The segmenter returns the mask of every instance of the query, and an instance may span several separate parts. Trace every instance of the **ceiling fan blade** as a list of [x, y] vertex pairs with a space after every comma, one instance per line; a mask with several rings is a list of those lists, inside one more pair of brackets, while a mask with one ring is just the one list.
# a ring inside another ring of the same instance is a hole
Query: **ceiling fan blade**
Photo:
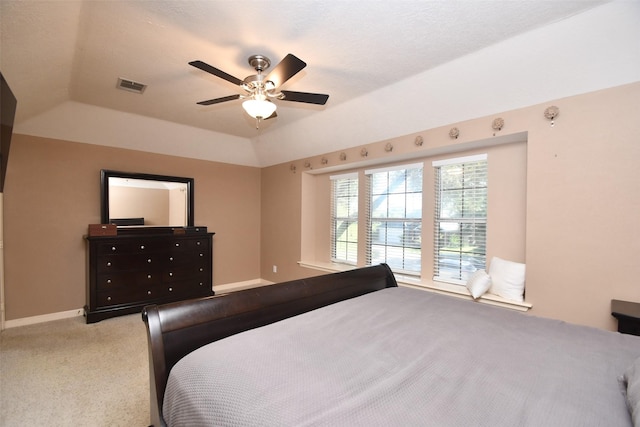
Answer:
[[312, 104], [323, 105], [328, 101], [329, 95], [323, 94], [301, 92], [291, 91], [284, 91], [284, 90], [280, 92], [285, 96], [281, 99], [285, 101], [290, 101], [308, 103]]
[[220, 70], [208, 64], [198, 60], [189, 62], [189, 64], [213, 75], [228, 81], [234, 84], [239, 86], [243, 85], [243, 81]]
[[290, 53], [269, 73], [266, 80], [272, 81], [277, 88], [300, 71], [306, 66], [306, 63]]
[[204, 101], [197, 102], [197, 104], [202, 105], [210, 105], [224, 102], [239, 99], [241, 95], [237, 94], [236, 95], [232, 95], [224, 97], [212, 99]]

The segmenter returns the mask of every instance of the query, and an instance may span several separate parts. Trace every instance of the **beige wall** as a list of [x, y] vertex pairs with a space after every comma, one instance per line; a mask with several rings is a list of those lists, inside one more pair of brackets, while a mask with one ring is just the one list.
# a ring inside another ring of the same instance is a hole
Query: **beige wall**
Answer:
[[[640, 83], [568, 98], [437, 128], [345, 149], [346, 160], [341, 161], [339, 151], [261, 169], [138, 152], [14, 134], [4, 196], [5, 299], [7, 320], [80, 308], [85, 302], [85, 251], [83, 238], [88, 224], [100, 221], [99, 169], [107, 169], [195, 177], [195, 223], [218, 233], [214, 238], [214, 285], [260, 278], [273, 281], [283, 281], [322, 273], [299, 266], [303, 242], [317, 248], [330, 231], [318, 226], [318, 217], [302, 215], [303, 209], [324, 212], [320, 202], [302, 190], [315, 180], [309, 171], [323, 173], [362, 166], [361, 148], [367, 147], [366, 162], [384, 162], [440, 156], [447, 152], [464, 152], [495, 141], [515, 135], [526, 135], [525, 249], [522, 255], [527, 264], [527, 301], [533, 304], [532, 314], [609, 329], [616, 329], [608, 307], [612, 298], [640, 301], [640, 286], [635, 279], [640, 276], [640, 226], [637, 219], [640, 208], [640, 119]], [[542, 113], [549, 105], [557, 105], [561, 112], [553, 127]], [[498, 223], [512, 219], [507, 209], [498, 209], [499, 221], [492, 212], [490, 221]], [[501, 132], [492, 130], [491, 121], [501, 116], [506, 122]], [[452, 126], [460, 128], [460, 137], [454, 141], [447, 136]], [[413, 143], [418, 134], [425, 140], [421, 147]], [[390, 153], [383, 149], [388, 142], [394, 146]]]
[[[312, 248], [329, 230], [312, 228], [318, 220], [310, 221], [302, 216], [302, 201], [317, 212], [324, 212], [308, 195], [302, 194], [303, 183], [313, 179], [307, 172], [332, 171], [358, 167], [363, 160], [360, 153], [363, 147], [367, 148], [366, 162], [396, 161], [400, 158], [427, 157], [466, 150], [477, 144], [492, 143], [494, 135], [500, 139], [516, 134], [526, 134], [527, 143], [525, 221], [525, 249], [521, 254], [527, 264], [526, 300], [534, 305], [531, 314], [613, 330], [617, 326], [610, 313], [610, 299], [640, 300], [640, 224], [638, 217], [640, 206], [640, 122], [640, 82], [624, 86], [546, 103], [399, 137], [262, 169], [262, 278], [278, 282], [319, 273], [300, 266], [302, 235]], [[559, 107], [560, 113], [553, 127], [544, 116], [545, 109], [552, 105]], [[505, 125], [501, 131], [493, 131], [491, 124], [495, 117], [503, 117]], [[461, 130], [459, 139], [451, 139], [448, 134], [453, 125]], [[418, 148], [414, 142], [417, 135], [423, 136], [424, 144]], [[501, 221], [510, 221], [510, 213], [503, 210]], [[394, 147], [390, 153], [383, 149], [388, 142]], [[278, 273], [272, 273], [271, 267], [278, 264]], [[346, 160], [340, 160], [340, 153], [346, 154]]]
[[15, 134], [13, 138], [4, 194], [5, 303], [7, 320], [77, 309], [85, 305], [85, 247], [83, 237], [87, 232], [87, 224], [100, 222], [100, 169], [191, 177], [195, 178], [195, 224], [205, 226], [216, 234], [213, 239], [213, 285], [254, 279], [260, 276], [260, 170], [256, 168], [167, 156]]

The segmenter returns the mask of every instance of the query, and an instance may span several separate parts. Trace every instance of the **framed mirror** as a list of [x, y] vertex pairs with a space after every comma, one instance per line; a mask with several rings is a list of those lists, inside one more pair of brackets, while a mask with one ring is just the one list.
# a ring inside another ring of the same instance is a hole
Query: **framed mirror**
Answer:
[[115, 224], [121, 227], [192, 227], [194, 223], [194, 178], [189, 178], [172, 176], [122, 172], [110, 170], [101, 170], [101, 223], [106, 224]]

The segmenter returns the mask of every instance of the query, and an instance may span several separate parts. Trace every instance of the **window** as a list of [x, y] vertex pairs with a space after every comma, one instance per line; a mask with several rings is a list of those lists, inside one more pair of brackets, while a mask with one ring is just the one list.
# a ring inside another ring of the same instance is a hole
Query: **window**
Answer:
[[487, 155], [479, 155], [433, 162], [435, 179], [434, 252], [434, 279], [463, 284], [476, 270], [485, 268], [486, 256], [487, 180]]
[[358, 211], [358, 177], [357, 173], [340, 175], [330, 177], [332, 183], [331, 212], [331, 260], [336, 262], [357, 264]]
[[367, 235], [367, 266], [385, 262], [396, 272], [408, 274], [419, 275], [421, 270], [421, 238], [423, 165], [421, 164], [405, 165], [398, 167], [364, 171], [368, 178], [368, 209], [369, 213]]

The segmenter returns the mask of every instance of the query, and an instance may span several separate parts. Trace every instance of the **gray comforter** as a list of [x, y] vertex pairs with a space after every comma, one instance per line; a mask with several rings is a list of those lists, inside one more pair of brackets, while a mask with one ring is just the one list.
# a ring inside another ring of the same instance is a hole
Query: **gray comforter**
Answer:
[[200, 348], [179, 361], [171, 371], [165, 395], [163, 414], [169, 426], [295, 426], [316, 425], [339, 426], [575, 426], [631, 426], [631, 421], [618, 379], [640, 354], [640, 338], [551, 320], [418, 290], [400, 287], [386, 289], [335, 304], [264, 327], [239, 334]]

